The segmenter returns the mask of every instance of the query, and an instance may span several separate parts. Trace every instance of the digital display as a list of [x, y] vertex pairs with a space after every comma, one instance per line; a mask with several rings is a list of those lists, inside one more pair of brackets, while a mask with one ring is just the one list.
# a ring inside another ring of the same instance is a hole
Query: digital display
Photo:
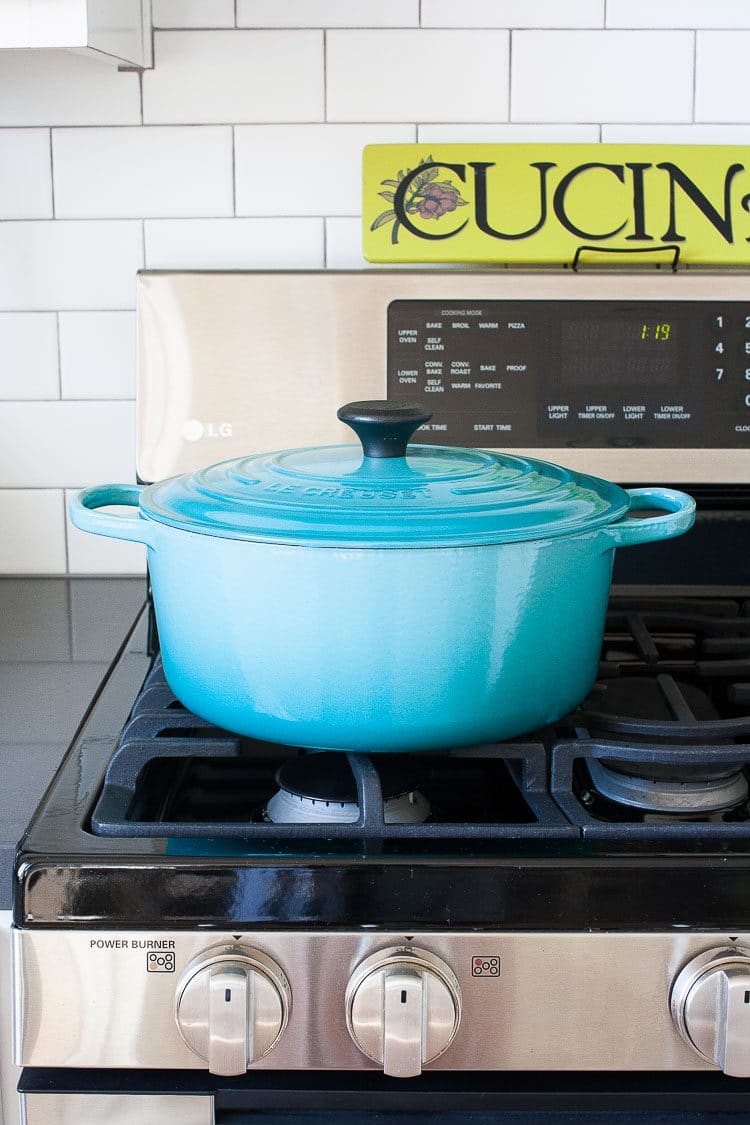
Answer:
[[672, 321], [641, 317], [629, 319], [563, 319], [561, 323], [560, 356], [560, 383], [566, 386], [668, 386], [676, 384], [679, 378], [677, 325]]

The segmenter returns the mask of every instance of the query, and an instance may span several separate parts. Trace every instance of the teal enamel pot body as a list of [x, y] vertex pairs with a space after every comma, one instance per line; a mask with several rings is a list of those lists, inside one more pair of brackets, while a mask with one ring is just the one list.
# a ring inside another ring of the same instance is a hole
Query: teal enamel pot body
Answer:
[[[230, 463], [147, 487], [112, 485], [81, 491], [70, 506], [73, 523], [88, 531], [146, 543], [165, 674], [174, 694], [191, 711], [222, 728], [259, 739], [300, 746], [373, 752], [431, 750], [511, 738], [553, 721], [582, 701], [596, 678], [615, 548], [679, 535], [694, 522], [694, 502], [683, 493], [657, 487], [630, 491], [544, 463], [481, 451], [405, 445], [411, 431], [425, 415], [389, 404], [353, 404], [341, 411], [358, 431], [364, 445], [293, 451]], [[138, 505], [138, 514], [126, 517], [102, 509], [119, 504]], [[634, 509], [656, 510], [645, 518], [627, 518]], [[372, 452], [376, 437], [387, 454]]]

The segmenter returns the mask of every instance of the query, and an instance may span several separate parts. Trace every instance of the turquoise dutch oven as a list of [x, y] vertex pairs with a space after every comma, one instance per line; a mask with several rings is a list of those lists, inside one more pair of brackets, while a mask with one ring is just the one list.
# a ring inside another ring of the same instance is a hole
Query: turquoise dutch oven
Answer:
[[[538, 460], [474, 449], [406, 444], [416, 428], [431, 417], [420, 406], [362, 401], [342, 407], [337, 416], [355, 430], [362, 444], [307, 448], [244, 457], [150, 485], [106, 485], [80, 491], [71, 504], [71, 520], [82, 530], [146, 544], [165, 674], [177, 698], [193, 712], [222, 728], [259, 739], [307, 747], [376, 752], [434, 750], [514, 737], [557, 719], [585, 698], [596, 677], [615, 548], [678, 536], [694, 523], [694, 501], [683, 492], [653, 487], [630, 490]], [[101, 511], [109, 505], [138, 506], [133, 517]], [[628, 518], [633, 509], [659, 513], [640, 519]]]

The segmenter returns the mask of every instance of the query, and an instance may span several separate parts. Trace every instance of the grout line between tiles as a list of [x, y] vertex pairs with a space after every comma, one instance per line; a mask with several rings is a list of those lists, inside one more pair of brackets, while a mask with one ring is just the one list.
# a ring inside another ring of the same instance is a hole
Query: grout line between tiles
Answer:
[[156, 62], [155, 40], [157, 29], [154, 25], [153, 14], [154, 0], [151, 0], [151, 20], [150, 18], [151, 25], [150, 29], [151, 49], [151, 69], [155, 68]]
[[[213, 31], [254, 31], [259, 34], [265, 31], [388, 31], [418, 31], [422, 27], [416, 24], [270, 24], [262, 26], [243, 24], [235, 28], [228, 27], [156, 27], [154, 31], [169, 31], [170, 35], [188, 35], [197, 31], [202, 34], [209, 34]], [[677, 31], [695, 31], [695, 27], [681, 24], [677, 27], [657, 26], [642, 24], [624, 27], [616, 26], [606, 27], [602, 24], [535, 24], [524, 24], [518, 22], [512, 26], [517, 31], [613, 31], [653, 31], [654, 35], [673, 34]], [[504, 21], [496, 24], [427, 24], [421, 29], [427, 31], [509, 31], [508, 21]], [[741, 24], [702, 24], [697, 31], [750, 31], [750, 22], [746, 21]]]
[[507, 117], [509, 123], [512, 119], [512, 58], [514, 31], [510, 29], [508, 40], [508, 94]]
[[[71, 660], [74, 660], [74, 648], [73, 605], [72, 591], [70, 582], [66, 582], [66, 591], [68, 627], [68, 639], [69, 651]], [[63, 500], [64, 516], [63, 520], [65, 540], [65, 570], [67, 576], [70, 572], [70, 562], [68, 554], [68, 535], [66, 503], [65, 492], [63, 491], [62, 496]]]
[[56, 218], [55, 191], [54, 164], [52, 127], [48, 131], [49, 141], [50, 175], [51, 203], [52, 219]]
[[55, 404], [53, 405], [87, 403], [97, 405], [105, 405], [119, 403], [135, 403], [136, 400], [134, 396], [119, 398], [95, 396], [69, 395], [64, 394], [59, 397], [30, 398], [8, 397], [0, 397], [0, 412], [5, 405], [24, 405], [33, 406]]
[[63, 400], [62, 371], [61, 344], [60, 317], [60, 311], [58, 310], [55, 315], [56, 319], [57, 360], [58, 384], [58, 399]]
[[[160, 27], [155, 29], [158, 33], [181, 34], [209, 34], [234, 30], [243, 30], [257, 33], [274, 32], [304, 32], [317, 30], [371, 32], [398, 32], [420, 30], [420, 26], [416, 24], [383, 25], [343, 24], [328, 25], [311, 23], [290, 25], [241, 25], [234, 29], [230, 26], [212, 27]], [[574, 33], [592, 31], [632, 32], [662, 34], [694, 31], [693, 27], [682, 25], [676, 27], [644, 25], [622, 27], [584, 24], [538, 25], [517, 23], [514, 30], [545, 33], [549, 31]], [[498, 31], [509, 30], [508, 22], [489, 24], [474, 24], [458, 23], [425, 25], [422, 30], [447, 31]], [[750, 31], [750, 21], [741, 24], [725, 25], [702, 25], [696, 30], [709, 31]], [[128, 70], [137, 68], [122, 68]]]
[[76, 313], [81, 312], [85, 313], [94, 312], [131, 312], [135, 311], [135, 306], [111, 308], [111, 307], [104, 308], [92, 305], [84, 307], [69, 307], [61, 308], [57, 307], [49, 308], [12, 308], [10, 309], [0, 308], [0, 313], [4, 314], [13, 313], [25, 314], [44, 313], [65, 313], [72, 312]]
[[5, 492], [56, 492], [75, 491], [88, 486], [89, 482], [79, 480], [75, 483], [69, 483], [61, 485], [58, 480], [55, 484], [40, 485], [36, 484], [26, 484], [0, 485], [0, 499]]
[[0, 398], [0, 410], [7, 405], [20, 405], [37, 406], [43, 404], [65, 405], [82, 404], [106, 405], [117, 404], [131, 404], [136, 402], [135, 394], [130, 397], [124, 398], [103, 397], [99, 396], [94, 398], [75, 396], [67, 396], [60, 398]]
[[328, 89], [327, 66], [327, 29], [323, 28], [323, 119], [326, 123], [328, 119]]
[[[262, 213], [243, 213], [238, 215], [228, 214], [219, 215], [211, 214], [182, 216], [168, 215], [131, 215], [126, 217], [102, 216], [96, 218], [83, 216], [60, 218], [54, 220], [58, 223], [77, 222], [93, 223], [146, 222], [167, 222], [171, 223], [184, 222], [205, 222], [230, 221], [234, 218], [250, 218], [258, 220], [279, 221], [290, 219], [299, 219], [320, 218], [319, 214], [314, 213], [300, 214], [276, 213], [272, 214]], [[5, 224], [40, 223], [54, 221], [49, 219], [8, 219], [1, 222]], [[348, 217], [343, 212], [335, 217]], [[350, 217], [355, 212], [348, 212]]]
[[323, 269], [327, 269], [327, 235], [328, 231], [327, 224], [328, 219], [324, 216], [323, 221]]
[[[4, 124], [0, 123], [0, 131], [53, 129], [57, 131], [99, 129], [109, 130], [128, 129], [136, 130], [192, 128], [196, 129], [211, 128], [216, 129], [225, 127], [231, 123], [224, 120], [191, 121], [171, 120], [142, 122], [136, 120], [121, 122], [69, 122], [53, 123], [43, 122]], [[236, 125], [265, 126], [285, 126], [294, 127], [313, 124], [322, 124], [320, 118], [277, 118], [272, 120], [244, 119], [236, 120], [232, 123]], [[393, 121], [356, 121], [344, 123], [365, 125], [374, 124], [393, 124]]]
[[695, 124], [696, 116], [697, 81], [697, 30], [693, 32], [693, 73], [692, 96], [692, 120]]
[[231, 171], [232, 193], [232, 210], [233, 216], [237, 217], [237, 199], [236, 176], [236, 130], [234, 124], [231, 127]]
[[[1, 125], [0, 132], [7, 130], [52, 128], [57, 131], [96, 129], [114, 130], [119, 129], [184, 129], [221, 128], [230, 125], [227, 121], [190, 122], [186, 121], [140, 123], [136, 122], [105, 124], [59, 124], [55, 125], [25, 124]], [[319, 119], [289, 120], [238, 120], [231, 123], [235, 126], [286, 128], [293, 128], [325, 124], [357, 125], [363, 127], [406, 125], [414, 123], [405, 118], [379, 119], [328, 120], [324, 122]], [[487, 126], [494, 125], [528, 125], [570, 127], [597, 123], [592, 121], [512, 121], [501, 121], [484, 119], [471, 121], [463, 120], [447, 120], [443, 118], [420, 122], [428, 126], [447, 125]], [[733, 128], [750, 128], [750, 120], [679, 121], [647, 120], [635, 121], [629, 120], [620, 122], [608, 122], [608, 124], [647, 125], [709, 125]]]
[[[67, 509], [65, 492], [64, 488], [60, 490], [60, 494], [63, 510], [63, 526], [65, 553], [65, 563], [66, 573], [70, 572], [70, 551], [69, 532], [67, 516]], [[72, 625], [70, 628], [70, 634], [71, 654], [72, 652]]]

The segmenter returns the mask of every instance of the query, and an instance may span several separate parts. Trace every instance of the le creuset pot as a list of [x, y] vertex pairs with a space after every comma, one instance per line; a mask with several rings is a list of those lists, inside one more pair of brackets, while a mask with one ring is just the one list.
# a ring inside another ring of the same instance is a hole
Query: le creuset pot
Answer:
[[[369, 751], [431, 750], [514, 737], [558, 718], [584, 699], [596, 677], [615, 548], [677, 536], [693, 524], [695, 502], [684, 493], [662, 488], [622, 489], [614, 484], [540, 461], [475, 449], [409, 445], [410, 435], [431, 416], [418, 406], [366, 401], [342, 407], [338, 416], [355, 430], [362, 445], [307, 448], [246, 457], [150, 485], [108, 485], [82, 490], [71, 503], [71, 518], [79, 529], [146, 544], [165, 673], [173, 692], [187, 708], [218, 726], [256, 738], [307, 747]], [[134, 517], [102, 511], [108, 505], [138, 505]], [[657, 509], [661, 514], [639, 519], [627, 518], [632, 510]]]

